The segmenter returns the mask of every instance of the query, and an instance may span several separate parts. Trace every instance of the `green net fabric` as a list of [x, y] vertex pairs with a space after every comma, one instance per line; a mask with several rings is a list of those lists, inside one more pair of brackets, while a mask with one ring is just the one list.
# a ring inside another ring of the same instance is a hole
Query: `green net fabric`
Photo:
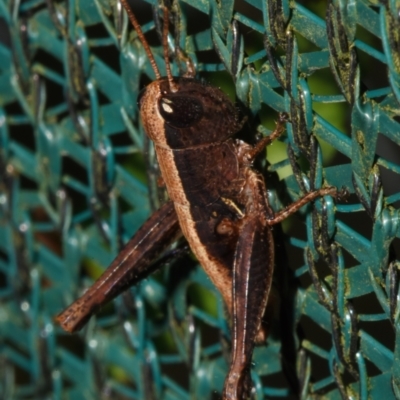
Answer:
[[[218, 399], [229, 362], [229, 321], [219, 295], [190, 254], [176, 259], [171, 252], [159, 271], [108, 306], [78, 335], [65, 335], [52, 318], [88, 287], [159, 203], [154, 156], [138, 117], [137, 98], [142, 87], [155, 77], [144, 52], [116, 0], [0, 0], [0, 399]], [[268, 149], [268, 183], [273, 207], [278, 210], [308, 190], [328, 185], [348, 188], [348, 200], [335, 203], [329, 196], [304, 209], [277, 233], [276, 283], [274, 287], [273, 328], [266, 345], [256, 347], [252, 372], [255, 398], [391, 399], [400, 397], [399, 248], [400, 154], [400, 5], [394, 0], [268, 1], [182, 1], [172, 4], [171, 50], [180, 47], [203, 78], [230, 90], [249, 116], [249, 124], [265, 134], [272, 128], [278, 112], [286, 111], [290, 117], [287, 133]], [[135, 1], [134, 8], [164, 75], [160, 41], [160, 10], [150, 1]], [[187, 59], [171, 55], [174, 75], [185, 69]]]

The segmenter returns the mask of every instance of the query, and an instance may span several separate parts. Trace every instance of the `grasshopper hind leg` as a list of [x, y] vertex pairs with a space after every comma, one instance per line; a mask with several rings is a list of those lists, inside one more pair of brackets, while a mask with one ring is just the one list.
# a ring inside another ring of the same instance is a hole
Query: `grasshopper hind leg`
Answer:
[[100, 308], [133, 285], [146, 277], [156, 269], [157, 265], [152, 262], [181, 235], [180, 226], [172, 201], [166, 203], [149, 218], [118, 255], [96, 282], [77, 300], [57, 316], [56, 320], [65, 331], [72, 333], [78, 331], [87, 323], [91, 316], [97, 312]]
[[250, 216], [243, 224], [237, 245], [233, 270], [233, 306], [232, 359], [229, 373], [225, 382], [223, 394], [223, 400], [239, 400], [249, 398], [252, 385], [250, 375], [252, 355], [256, 339], [260, 330], [272, 281], [274, 258], [274, 250], [272, 234], [270, 227], [261, 222], [257, 216]]

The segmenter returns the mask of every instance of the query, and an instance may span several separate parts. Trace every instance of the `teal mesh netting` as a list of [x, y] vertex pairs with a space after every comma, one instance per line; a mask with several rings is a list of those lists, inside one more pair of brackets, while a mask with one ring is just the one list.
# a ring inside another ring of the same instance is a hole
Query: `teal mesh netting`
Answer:
[[[154, 156], [138, 118], [137, 100], [140, 89], [154, 77], [147, 59], [117, 0], [0, 0], [0, 399], [218, 399], [229, 362], [229, 322], [219, 295], [190, 254], [166, 253], [160, 271], [107, 306], [79, 335], [66, 335], [53, 321], [54, 316], [80, 295], [112, 260], [122, 246], [160, 202]], [[310, 189], [330, 185], [349, 189], [348, 201], [335, 204], [329, 196], [305, 208], [280, 229], [276, 228], [278, 253], [273, 299], [273, 330], [265, 346], [256, 347], [252, 372], [255, 398], [400, 398], [399, 246], [400, 154], [400, 5], [396, 0], [260, 1], [179, 1], [172, 4], [171, 50], [178, 45], [192, 61], [200, 77], [228, 89], [249, 115], [249, 126], [268, 133], [278, 112], [287, 111], [291, 121], [284, 136], [268, 149], [268, 184], [274, 209], [280, 209]], [[132, 4], [163, 71], [159, 10], [151, 0]], [[185, 58], [172, 56], [174, 74], [185, 68]]]

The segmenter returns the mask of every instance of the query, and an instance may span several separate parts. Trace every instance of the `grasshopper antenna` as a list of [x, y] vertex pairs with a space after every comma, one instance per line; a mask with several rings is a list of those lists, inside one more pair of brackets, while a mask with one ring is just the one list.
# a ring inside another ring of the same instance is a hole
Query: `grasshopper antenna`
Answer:
[[148, 43], [145, 38], [142, 30], [141, 27], [132, 11], [127, 1], [128, 0], [121, 0], [121, 2], [126, 11], [131, 22], [135, 29], [140, 40], [147, 55], [151, 65], [155, 73], [156, 77], [157, 80], [161, 79], [161, 75], [153, 55], [149, 46]]
[[169, 83], [169, 87], [172, 92], [176, 92], [178, 90], [173, 80], [173, 76], [172, 75], [169, 61], [168, 46], [168, 40], [169, 20], [169, 16], [167, 7], [163, 6], [163, 17], [164, 21], [163, 32], [163, 38], [164, 60], [166, 67], [168, 83]]
[[[127, 0], [120, 0], [127, 13], [130, 20], [136, 31], [150, 62], [151, 65], [155, 73], [157, 80], [161, 79], [161, 75], [156, 63], [155, 59], [147, 42], [145, 38], [142, 30], [140, 25], [130, 7]], [[172, 92], [176, 92], [177, 88], [174, 82], [169, 62], [168, 47], [168, 18], [169, 20], [168, 9], [163, 5], [163, 16], [164, 22], [162, 43], [164, 51], [164, 60], [165, 62], [169, 87]]]

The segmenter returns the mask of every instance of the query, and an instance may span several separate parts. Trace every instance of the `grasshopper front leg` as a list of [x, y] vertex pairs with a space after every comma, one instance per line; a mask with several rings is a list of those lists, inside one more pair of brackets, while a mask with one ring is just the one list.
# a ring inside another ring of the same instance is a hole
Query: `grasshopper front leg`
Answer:
[[173, 203], [169, 201], [153, 214], [130, 240], [112, 263], [92, 286], [77, 300], [57, 316], [56, 320], [65, 331], [72, 333], [82, 328], [93, 314], [97, 312], [101, 306], [107, 303], [134, 284], [143, 279], [155, 270], [153, 261], [182, 234]]

